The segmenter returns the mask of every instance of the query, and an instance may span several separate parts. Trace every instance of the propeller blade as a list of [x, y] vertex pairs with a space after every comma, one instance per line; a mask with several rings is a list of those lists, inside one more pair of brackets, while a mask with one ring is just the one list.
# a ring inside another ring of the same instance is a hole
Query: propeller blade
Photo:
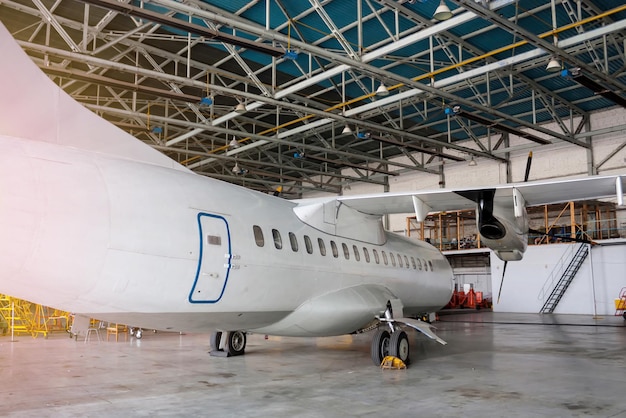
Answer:
[[500, 285], [497, 299], [497, 303], [499, 303], [502, 289], [503, 284], [508, 261], [504, 261], [503, 272], [501, 281]]
[[530, 151], [528, 156], [527, 161], [524, 179], [524, 182], [527, 182], [529, 178], [530, 171], [532, 162], [532, 151]]

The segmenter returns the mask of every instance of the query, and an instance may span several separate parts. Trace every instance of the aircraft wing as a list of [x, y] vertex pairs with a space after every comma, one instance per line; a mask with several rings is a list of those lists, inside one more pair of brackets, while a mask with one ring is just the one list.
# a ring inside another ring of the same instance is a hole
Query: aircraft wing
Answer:
[[439, 189], [427, 191], [419, 191], [338, 197], [338, 201], [347, 206], [360, 212], [373, 215], [381, 215], [395, 213], [416, 213], [418, 217], [423, 219], [430, 212], [470, 209], [476, 209], [475, 201], [464, 196], [488, 190], [510, 190], [517, 189], [523, 197], [527, 206], [531, 206], [589, 199], [608, 198], [612, 197], [617, 199], [619, 205], [623, 204], [623, 191], [626, 185], [626, 175], [613, 175], [611, 176], [595, 176], [576, 179], [519, 183], [514, 183], [489, 187], [462, 188], [456, 189]]

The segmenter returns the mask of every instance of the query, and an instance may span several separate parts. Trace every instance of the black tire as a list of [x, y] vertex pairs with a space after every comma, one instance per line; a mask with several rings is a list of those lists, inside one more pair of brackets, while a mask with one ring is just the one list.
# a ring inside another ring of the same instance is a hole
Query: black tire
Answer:
[[241, 331], [231, 331], [226, 334], [227, 341], [226, 342], [226, 350], [230, 356], [235, 356], [244, 354], [246, 343], [246, 336], [245, 332]]
[[626, 321], [626, 312], [623, 313], [623, 317]]
[[222, 332], [212, 332], [210, 336], [210, 350], [213, 351], [221, 351], [219, 347], [220, 347], [220, 343], [222, 334]]
[[378, 329], [375, 333], [372, 340], [371, 347], [371, 358], [375, 365], [380, 366], [384, 358], [389, 355], [390, 335], [388, 331], [384, 329]]
[[389, 347], [389, 351], [390, 355], [397, 357], [401, 360], [406, 364], [409, 362], [410, 346], [407, 334], [403, 331], [398, 329], [391, 336]]

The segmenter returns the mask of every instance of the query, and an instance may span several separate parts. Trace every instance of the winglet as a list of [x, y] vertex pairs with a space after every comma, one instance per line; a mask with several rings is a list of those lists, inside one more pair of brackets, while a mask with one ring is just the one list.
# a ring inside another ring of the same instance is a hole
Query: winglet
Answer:
[[108, 155], [186, 171], [187, 169], [161, 153], [88, 110], [63, 91], [46, 76], [20, 47], [5, 27], [0, 22], [0, 50], [3, 54], [0, 63], [0, 134], [21, 139], [46, 142], [91, 151]]

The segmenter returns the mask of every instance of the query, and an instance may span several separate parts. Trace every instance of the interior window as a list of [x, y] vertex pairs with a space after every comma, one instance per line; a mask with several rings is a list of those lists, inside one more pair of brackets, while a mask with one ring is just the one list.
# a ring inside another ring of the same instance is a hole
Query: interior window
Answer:
[[318, 243], [321, 255], [324, 256], [326, 255], [326, 251], [325, 244], [322, 238], [318, 238]]
[[337, 246], [335, 242], [331, 240], [330, 242], [331, 246], [332, 253], [333, 257], [338, 258], [338, 250]]
[[402, 256], [399, 254], [397, 255], [399, 267], [403, 267], [403, 263]]
[[366, 247], [363, 247], [363, 252], [365, 259], [367, 263], [370, 263], [370, 256], [368, 251]]
[[262, 230], [258, 225], [254, 225], [253, 227], [253, 231], [255, 240], [257, 246], [262, 247], [264, 246], [264, 239]]
[[279, 231], [275, 229], [272, 229], [272, 233], [274, 241], [275, 247], [277, 249], [282, 249], [282, 239]]
[[306, 250], [308, 254], [312, 254], [313, 252], [313, 248], [311, 240], [309, 236], [308, 235], [304, 235], [304, 239]]
[[381, 251], [383, 260], [385, 265], [388, 265], [388, 259], [385, 251], [383, 251], [385, 250]]
[[416, 265], [415, 259], [412, 255], [411, 257], [411, 262], [413, 269], [416, 269], [417, 268]]
[[433, 271], [434, 271], [432, 262], [430, 259], [428, 262], [430, 270]]
[[298, 250], [298, 244], [297, 239], [294, 233], [290, 232], [289, 231], [289, 236], [291, 247], [294, 252], [297, 252]]
[[390, 252], [389, 255], [391, 260], [392, 266], [396, 267], [396, 262], [394, 254]]
[[350, 256], [349, 250], [348, 246], [344, 243], [342, 243], [342, 248], [344, 255], [344, 256], [346, 260], [349, 260]]
[[353, 250], [355, 258], [356, 261], [360, 261], [360, 255], [358, 249], [356, 245], [353, 245]]
[[426, 271], [428, 271], [428, 265], [426, 261], [427, 260], [423, 260], [423, 264], [425, 272]]
[[417, 262], [418, 270], [421, 271], [422, 269], [422, 264], [420, 259], [419, 258], [415, 261]]
[[221, 245], [221, 236], [215, 235], [208, 235], [207, 238], [207, 243], [210, 245]]
[[379, 258], [378, 251], [376, 249], [372, 249], [376, 264], [380, 264], [380, 260]]
[[408, 259], [406, 255], [404, 255], [404, 259], [406, 268], [409, 268], [409, 263]]

